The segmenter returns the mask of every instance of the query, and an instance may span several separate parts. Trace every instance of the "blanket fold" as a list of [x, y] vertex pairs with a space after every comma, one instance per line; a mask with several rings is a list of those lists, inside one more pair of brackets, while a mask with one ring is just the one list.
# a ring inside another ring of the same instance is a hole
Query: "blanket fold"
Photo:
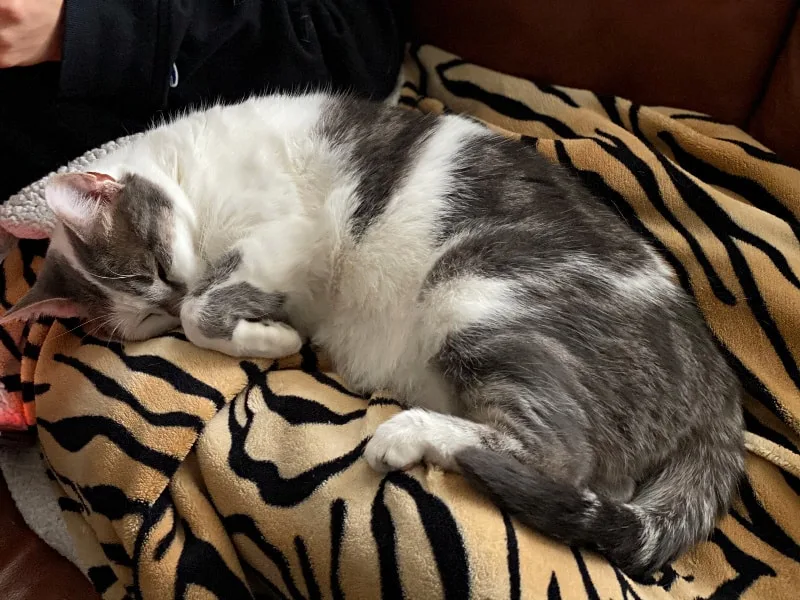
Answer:
[[[746, 391], [747, 475], [731, 513], [722, 520], [711, 538], [647, 581], [633, 581], [598, 555], [558, 544], [516, 523], [455, 475], [425, 466], [387, 476], [373, 472], [359, 455], [376, 426], [403, 408], [379, 390], [367, 397], [354, 394], [310, 348], [283, 361], [239, 360], [193, 347], [180, 332], [137, 343], [119, 343], [96, 337], [87, 323], [45, 319], [31, 325], [14, 324], [1, 329], [2, 403], [15, 403], [23, 428], [36, 423], [47, 467], [60, 492], [60, 507], [93, 583], [106, 599], [232, 598], [581, 599], [795, 599], [800, 570], [800, 173], [740, 130], [697, 113], [663, 107], [649, 107], [581, 90], [536, 84], [475, 66], [430, 45], [409, 50], [400, 104], [412, 111], [466, 113], [572, 170], [668, 260], [678, 281], [691, 292]], [[11, 247], [2, 267], [2, 304], [7, 310], [34, 281], [47, 241], [20, 240]], [[24, 197], [40, 198], [40, 185]]]

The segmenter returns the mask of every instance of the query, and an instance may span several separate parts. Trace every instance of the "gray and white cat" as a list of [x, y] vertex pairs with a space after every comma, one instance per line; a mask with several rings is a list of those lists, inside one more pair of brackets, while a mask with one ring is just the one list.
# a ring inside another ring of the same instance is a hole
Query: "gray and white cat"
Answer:
[[664, 261], [620, 219], [564, 173], [522, 145], [499, 137], [470, 119], [454, 116], [437, 117], [325, 94], [266, 97], [195, 113], [159, 127], [96, 164], [92, 173], [56, 175], [47, 188], [47, 200], [60, 221], [36, 286], [12, 311], [17, 318], [40, 314], [102, 318], [107, 331], [124, 339], [145, 339], [180, 325], [192, 343], [235, 356], [279, 357], [296, 352], [305, 338], [324, 349], [350, 385], [359, 390], [388, 389], [413, 407], [382, 423], [366, 447], [365, 458], [378, 471], [403, 469], [421, 461], [462, 472], [519, 520], [562, 541], [597, 549], [630, 574], [648, 574], [708, 535], [729, 504], [743, 470], [743, 432], [739, 384], [716, 347], [694, 303], [674, 281]]

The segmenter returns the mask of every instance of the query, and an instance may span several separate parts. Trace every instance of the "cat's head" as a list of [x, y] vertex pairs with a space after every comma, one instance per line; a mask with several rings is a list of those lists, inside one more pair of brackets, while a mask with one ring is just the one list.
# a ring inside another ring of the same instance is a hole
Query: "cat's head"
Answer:
[[34, 286], [0, 321], [4, 322], [42, 315], [62, 317], [83, 317], [91, 320], [86, 327], [87, 331], [99, 330], [123, 339], [144, 339], [178, 326], [180, 306], [186, 290], [186, 282], [175, 259], [175, 246], [186, 244], [176, 240], [175, 203], [165, 189], [140, 175], [126, 174], [117, 179], [104, 173], [86, 172], [56, 175], [47, 184], [45, 196], [58, 221], [45, 261]]

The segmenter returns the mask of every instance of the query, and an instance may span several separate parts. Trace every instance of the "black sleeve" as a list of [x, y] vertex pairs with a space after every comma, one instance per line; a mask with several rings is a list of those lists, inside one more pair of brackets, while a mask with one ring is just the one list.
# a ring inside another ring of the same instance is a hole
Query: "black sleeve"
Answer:
[[152, 110], [184, 106], [216, 99], [236, 100], [259, 91], [294, 90], [323, 86], [384, 98], [393, 89], [402, 55], [404, 39], [392, 8], [398, 0], [65, 0], [65, 30], [59, 91], [64, 97], [105, 99]]

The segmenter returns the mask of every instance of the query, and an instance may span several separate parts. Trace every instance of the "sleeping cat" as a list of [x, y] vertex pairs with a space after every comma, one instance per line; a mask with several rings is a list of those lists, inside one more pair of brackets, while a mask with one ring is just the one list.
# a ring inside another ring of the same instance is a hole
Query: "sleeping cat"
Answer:
[[145, 339], [181, 325], [191, 343], [235, 356], [281, 357], [298, 351], [306, 338], [325, 351], [355, 390], [389, 389], [412, 407], [381, 424], [366, 447], [365, 459], [377, 471], [404, 469], [422, 461], [464, 474], [522, 522], [567, 543], [597, 549], [630, 574], [647, 575], [708, 535], [728, 506], [743, 470], [743, 433], [739, 387], [689, 296], [675, 283], [665, 262], [612, 212], [563, 172], [521, 144], [501, 138], [470, 119], [454, 116], [437, 117], [343, 97], [313, 94], [258, 98], [189, 115], [159, 127], [94, 165], [95, 172], [55, 175], [47, 187], [47, 200], [59, 220], [38, 282], [5, 319], [43, 314], [87, 317], [121, 339]]

